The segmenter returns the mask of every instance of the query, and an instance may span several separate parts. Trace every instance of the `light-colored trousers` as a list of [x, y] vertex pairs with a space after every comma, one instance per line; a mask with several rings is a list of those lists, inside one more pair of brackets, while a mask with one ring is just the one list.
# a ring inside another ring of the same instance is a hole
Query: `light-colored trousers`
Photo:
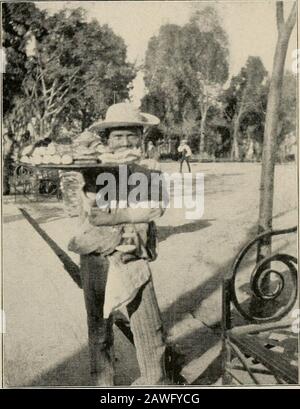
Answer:
[[[101, 386], [110, 386], [114, 384], [114, 366], [112, 316], [108, 319], [103, 319], [103, 311], [105, 291], [109, 263], [107, 258], [96, 253], [92, 253], [88, 255], [81, 256], [81, 276], [84, 293], [87, 315], [89, 346], [91, 375], [95, 384]], [[151, 278], [140, 290], [135, 298], [127, 307], [128, 314], [130, 321], [130, 327], [133, 334], [137, 357], [141, 376], [135, 383], [142, 385], [157, 385], [167, 383], [165, 369], [165, 346], [163, 330], [158, 306], [152, 280]]]

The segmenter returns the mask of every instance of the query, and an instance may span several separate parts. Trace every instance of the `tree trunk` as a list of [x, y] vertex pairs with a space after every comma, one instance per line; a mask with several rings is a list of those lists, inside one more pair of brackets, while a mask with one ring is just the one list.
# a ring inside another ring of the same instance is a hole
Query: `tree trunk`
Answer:
[[10, 155], [6, 155], [3, 160], [3, 195], [9, 195], [10, 193], [9, 174], [10, 176], [11, 159]]
[[53, 128], [54, 128], [55, 122], [55, 117], [52, 117], [50, 120], [44, 117], [43, 117], [38, 120], [37, 129], [38, 139], [44, 139], [48, 137], [51, 133]]
[[[280, 104], [281, 103], [282, 85], [286, 55], [290, 36], [296, 21], [296, 11], [297, 13], [296, 2], [293, 6], [288, 20], [284, 23], [283, 16], [283, 2], [276, 2], [277, 14], [278, 38], [273, 63], [273, 68], [268, 98], [264, 135], [261, 176], [258, 233], [272, 229], [273, 200], [274, 186], [275, 157], [277, 144], [278, 124]], [[271, 240], [269, 239], [260, 244], [257, 254], [257, 260], [259, 260], [271, 253]]]
[[232, 135], [232, 139], [231, 158], [233, 160], [239, 160], [240, 156], [238, 141], [239, 130], [240, 124], [240, 115], [235, 115], [234, 118], [234, 125]]
[[82, 118], [81, 121], [81, 132], [85, 132], [84, 131], [89, 125], [88, 121], [88, 117], [87, 113], [85, 109], [81, 109]]
[[254, 135], [256, 128], [257, 127], [253, 128], [253, 126], [248, 126], [247, 129], [246, 133], [247, 137], [247, 142], [245, 154], [245, 160], [250, 161], [254, 161]]
[[41, 118], [40, 117], [37, 129], [38, 131], [38, 139], [41, 139], [43, 137], [44, 131], [44, 120], [45, 119]]
[[12, 140], [8, 140], [5, 145], [3, 151], [3, 195], [9, 195], [10, 193], [10, 189], [9, 178], [12, 164], [13, 160], [12, 161], [13, 147], [13, 142]]
[[206, 108], [203, 112], [201, 119], [200, 128], [200, 137], [199, 150], [199, 154], [200, 156], [204, 154], [205, 148], [205, 130], [206, 124], [207, 110]]
[[254, 159], [254, 144], [252, 139], [248, 138], [247, 143], [245, 154], [245, 160], [247, 161], [251, 161], [251, 163]]

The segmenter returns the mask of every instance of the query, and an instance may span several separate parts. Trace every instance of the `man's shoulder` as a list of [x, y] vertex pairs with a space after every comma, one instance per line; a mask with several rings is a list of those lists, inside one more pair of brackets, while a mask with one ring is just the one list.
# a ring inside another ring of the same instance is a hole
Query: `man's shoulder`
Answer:
[[184, 147], [185, 150], [190, 154], [191, 154], [191, 150], [190, 146], [186, 144]]

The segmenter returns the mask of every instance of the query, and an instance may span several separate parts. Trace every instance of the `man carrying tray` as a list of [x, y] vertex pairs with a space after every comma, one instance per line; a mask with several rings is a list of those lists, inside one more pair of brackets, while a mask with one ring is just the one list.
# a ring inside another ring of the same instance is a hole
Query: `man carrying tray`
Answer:
[[[165, 345], [161, 320], [148, 262], [155, 257], [155, 226], [153, 221], [163, 214], [162, 206], [151, 207], [149, 197], [140, 200], [149, 201], [149, 205], [136, 208], [109, 204], [105, 206], [96, 178], [85, 175], [85, 183], [82, 196], [82, 222], [79, 233], [70, 241], [69, 249], [81, 255], [81, 271], [88, 323], [91, 372], [97, 385], [106, 386], [113, 385], [114, 371], [112, 313], [122, 307], [126, 306], [134, 339], [141, 377], [134, 383], [140, 385], [150, 385], [169, 384], [165, 370]], [[98, 121], [89, 129], [105, 131], [109, 150], [102, 157], [103, 162], [110, 163], [112, 176], [118, 178], [117, 172], [125, 171], [131, 174], [135, 172], [145, 173], [149, 182], [151, 171], [142, 165], [140, 145], [144, 126], [158, 125], [159, 119], [151, 115], [141, 113], [128, 103], [120, 103], [112, 106], [108, 109], [105, 120]], [[122, 188], [117, 180], [118, 192]]]

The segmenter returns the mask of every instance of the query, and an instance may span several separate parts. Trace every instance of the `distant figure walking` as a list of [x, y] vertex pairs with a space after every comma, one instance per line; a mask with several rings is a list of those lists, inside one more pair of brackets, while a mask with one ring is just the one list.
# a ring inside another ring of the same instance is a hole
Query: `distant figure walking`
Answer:
[[180, 161], [180, 171], [182, 174], [182, 170], [183, 162], [185, 161], [187, 164], [189, 172], [191, 172], [191, 170], [189, 160], [192, 154], [191, 150], [188, 144], [186, 139], [182, 139], [178, 148], [178, 152], [181, 154]]
[[157, 159], [157, 151], [155, 146], [154, 145], [152, 141], [150, 141], [148, 142], [147, 151], [147, 155], [149, 159]]

